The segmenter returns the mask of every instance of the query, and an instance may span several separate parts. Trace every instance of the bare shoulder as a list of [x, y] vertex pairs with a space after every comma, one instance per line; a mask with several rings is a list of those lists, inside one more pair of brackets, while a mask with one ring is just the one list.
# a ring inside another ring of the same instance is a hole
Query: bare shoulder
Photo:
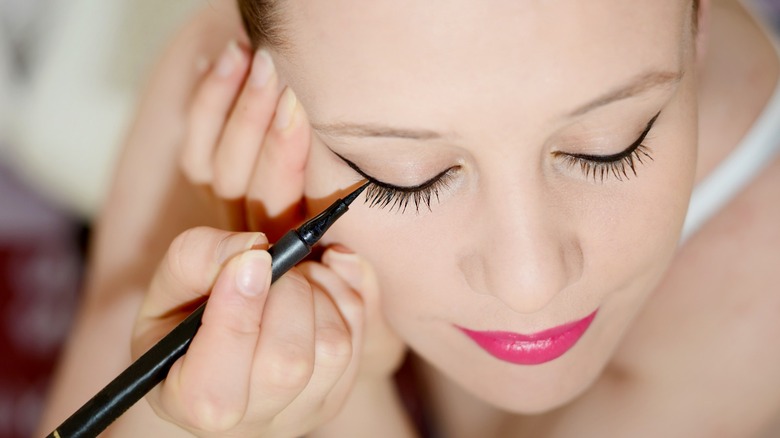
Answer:
[[658, 418], [668, 418], [670, 430], [689, 430], [692, 436], [752, 436], [763, 431], [780, 416], [780, 345], [776, 341], [780, 336], [780, 197], [780, 158], [776, 158], [753, 182], [683, 246], [673, 262], [667, 276], [652, 296], [616, 355], [617, 367], [649, 384], [639, 385], [635, 395], [660, 411]]

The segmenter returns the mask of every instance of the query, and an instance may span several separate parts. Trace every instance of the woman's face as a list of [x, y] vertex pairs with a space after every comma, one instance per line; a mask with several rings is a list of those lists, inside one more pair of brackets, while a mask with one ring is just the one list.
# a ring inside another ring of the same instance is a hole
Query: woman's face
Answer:
[[[329, 242], [341, 242], [370, 261], [380, 277], [383, 309], [389, 323], [411, 348], [469, 392], [505, 410], [530, 413], [550, 409], [573, 399], [598, 376], [649, 293], [658, 284], [675, 250], [692, 183], [696, 152], [695, 57], [690, 2], [674, 0], [635, 3], [620, 0], [502, 1], [462, 1], [334, 0], [314, 3], [290, 0], [281, 3], [290, 50], [275, 55], [280, 74], [296, 92], [314, 127], [306, 191], [313, 204], [369, 176], [386, 186], [369, 194], [386, 207], [358, 204], [329, 232]], [[563, 335], [538, 332], [579, 320], [578, 328]], [[481, 331], [484, 348], [461, 329]], [[577, 342], [573, 341], [595, 311], [595, 317]], [[366, 175], [361, 175], [337, 155], [350, 161]]]

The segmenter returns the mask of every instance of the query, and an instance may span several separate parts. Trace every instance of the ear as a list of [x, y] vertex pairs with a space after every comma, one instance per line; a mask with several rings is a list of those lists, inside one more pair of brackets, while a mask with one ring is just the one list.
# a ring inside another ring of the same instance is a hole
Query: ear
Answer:
[[709, 40], [709, 31], [710, 25], [709, 20], [710, 16], [711, 0], [698, 0], [698, 7], [695, 13], [697, 13], [696, 21], [697, 25], [695, 38], [697, 63], [701, 65], [706, 56]]

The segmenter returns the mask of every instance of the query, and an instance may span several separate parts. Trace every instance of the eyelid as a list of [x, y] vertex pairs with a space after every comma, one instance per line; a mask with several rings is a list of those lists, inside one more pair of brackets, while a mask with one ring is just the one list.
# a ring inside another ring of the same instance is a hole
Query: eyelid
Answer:
[[431, 178], [422, 183], [412, 186], [399, 186], [383, 182], [366, 173], [355, 164], [338, 153], [333, 153], [337, 156], [356, 172], [374, 185], [385, 189], [389, 189], [401, 192], [409, 193], [421, 191], [431, 187], [445, 175], [453, 170], [455, 168], [453, 167], [448, 168]]
[[661, 112], [660, 110], [647, 124], [644, 130], [634, 142], [624, 150], [614, 154], [606, 155], [596, 155], [584, 154], [568, 153], [557, 151], [553, 153], [557, 156], [564, 155], [572, 158], [591, 161], [598, 163], [605, 163], [616, 162], [629, 156], [638, 148], [642, 145]]

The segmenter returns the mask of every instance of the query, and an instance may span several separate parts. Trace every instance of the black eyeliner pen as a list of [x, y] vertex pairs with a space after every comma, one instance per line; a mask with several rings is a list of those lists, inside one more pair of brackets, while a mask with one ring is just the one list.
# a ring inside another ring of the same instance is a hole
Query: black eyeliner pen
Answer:
[[[173, 363], [186, 352], [201, 323], [202, 314], [207, 303], [203, 303], [169, 333], [153, 346], [58, 427], [48, 436], [55, 438], [78, 438], [95, 437], [166, 377]], [[331, 225], [348, 210], [349, 206], [369, 184], [365, 183], [345, 197], [336, 201], [324, 211], [299, 227], [290, 231], [280, 238], [268, 251], [272, 257], [272, 283], [307, 256]]]

